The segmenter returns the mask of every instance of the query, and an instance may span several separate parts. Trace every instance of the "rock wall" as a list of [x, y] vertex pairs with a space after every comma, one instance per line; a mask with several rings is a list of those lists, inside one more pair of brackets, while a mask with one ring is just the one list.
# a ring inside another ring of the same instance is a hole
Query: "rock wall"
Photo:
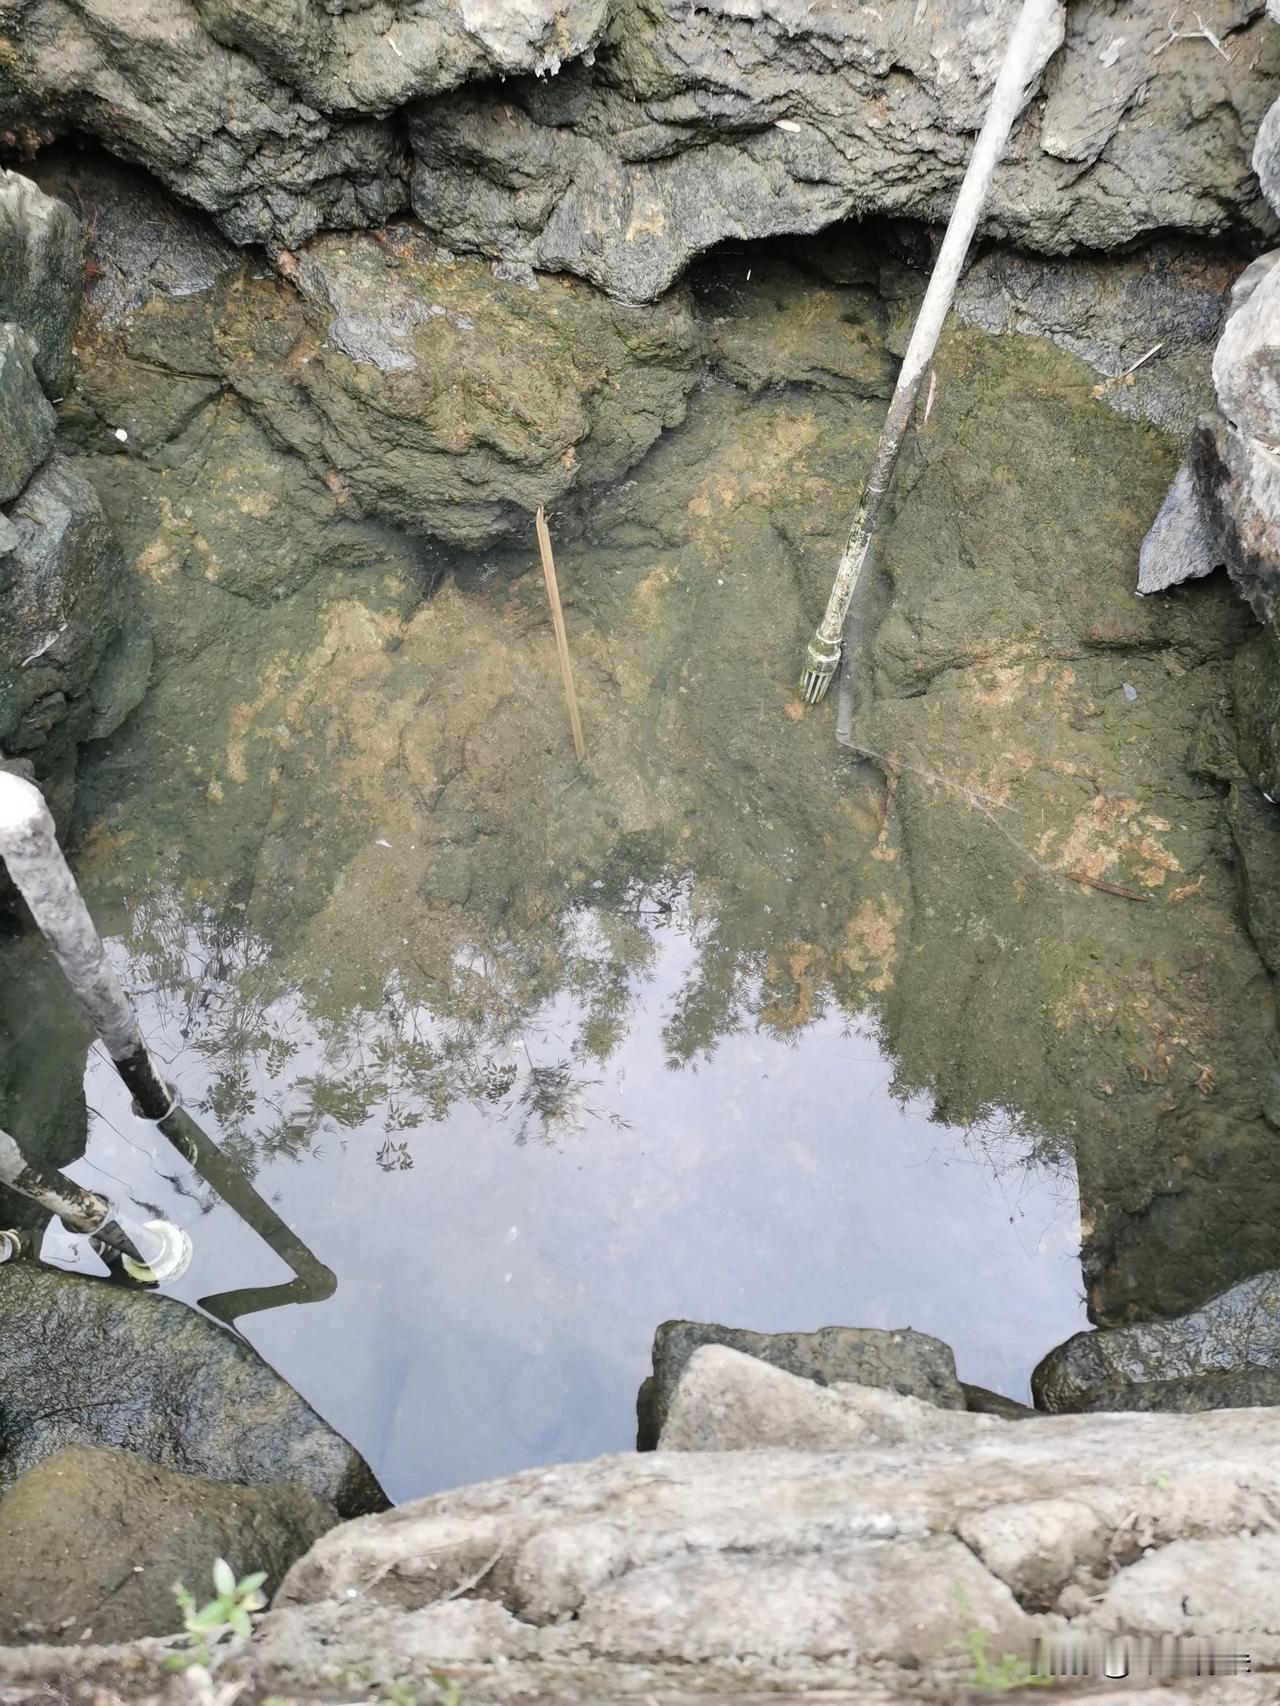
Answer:
[[[1201, 768], [1229, 789], [1231, 831], [1238, 855], [1242, 907], [1259, 950], [1272, 973], [1280, 972], [1280, 791], [1280, 252], [1277, 248], [1257, 258], [1237, 279], [1212, 367], [1216, 407], [1202, 414], [1190, 436], [1187, 460], [1174, 481], [1140, 555], [1138, 590], [1152, 593], [1225, 566], [1259, 619], [1260, 629], [1239, 649], [1234, 667], [1235, 752], [1218, 739], [1201, 743]], [[1252, 157], [1261, 185], [1273, 205], [1280, 209], [1280, 102], [1275, 104], [1260, 129]], [[1271, 1102], [1280, 1113], [1279, 1080], [1267, 1089]]]
[[75, 464], [55, 443], [56, 411], [70, 382], [73, 335], [80, 307], [83, 258], [81, 227], [70, 209], [17, 174], [0, 175], [0, 519], [0, 757], [31, 765], [61, 817], [69, 810], [78, 743], [109, 734], [142, 696], [150, 666], [149, 640], [138, 620], [132, 582], [124, 571], [95, 491]]
[[[938, 221], [949, 207], [994, 77], [1015, 0], [950, 0], [925, 10], [910, 0], [854, 9], [781, 0], [689, 7], [680, 0], [622, 0], [606, 18], [601, 0], [408, 4], [335, 5], [296, 0], [24, 0], [11, 13], [0, 57], [0, 119], [14, 145], [32, 151], [53, 133], [86, 132], [213, 214], [232, 240], [294, 246], [320, 229], [380, 226], [409, 204], [441, 241], [492, 257], [581, 274], [619, 296], [648, 300], [666, 288], [693, 256], [723, 241], [818, 229], [848, 215], [885, 212]], [[1171, 23], [1165, 0], [1136, 0], [1119, 16], [1101, 0], [1071, 6], [1063, 46], [1050, 60], [998, 182], [986, 229], [1033, 250], [1111, 249], [1166, 228], [1256, 241], [1276, 229], [1240, 141], [1255, 134], [1275, 93], [1280, 54], [1259, 0], [1235, 0], [1204, 34]]]

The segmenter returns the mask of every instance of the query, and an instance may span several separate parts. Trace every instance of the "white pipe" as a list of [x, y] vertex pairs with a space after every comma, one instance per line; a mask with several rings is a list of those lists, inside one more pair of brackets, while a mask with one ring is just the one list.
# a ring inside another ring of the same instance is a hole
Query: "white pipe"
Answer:
[[997, 165], [1005, 149], [1012, 126], [1026, 102], [1028, 81], [1062, 42], [1064, 27], [1063, 0], [1023, 0], [992, 94], [990, 105], [977, 139], [908, 346], [851, 532], [837, 571], [824, 616], [808, 649], [801, 693], [809, 704], [823, 699], [839, 661], [846, 618], [876, 530], [880, 508], [889, 487], [920, 385], [931, 361]]
[[111, 1206], [105, 1198], [83, 1189], [56, 1172], [37, 1167], [29, 1161], [10, 1134], [0, 1127], [0, 1182], [36, 1203], [48, 1212], [55, 1215], [72, 1231], [89, 1234], [96, 1232], [111, 1217]]
[[55, 825], [40, 790], [12, 772], [0, 771], [0, 852], [12, 878], [113, 1061], [146, 1117], [160, 1120], [173, 1106], [173, 1095], [146, 1044], [131, 1004], [109, 962], [101, 939], [58, 844]]

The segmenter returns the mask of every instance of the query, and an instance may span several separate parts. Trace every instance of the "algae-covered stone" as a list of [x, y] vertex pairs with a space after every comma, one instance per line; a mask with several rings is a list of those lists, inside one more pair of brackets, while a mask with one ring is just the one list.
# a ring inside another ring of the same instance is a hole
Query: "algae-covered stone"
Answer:
[[72, 338], [79, 311], [83, 276], [82, 231], [77, 217], [65, 203], [45, 194], [29, 178], [0, 169], [0, 320], [16, 321], [35, 342], [35, 370], [51, 396], [59, 399], [70, 378]]
[[895, 1331], [868, 1328], [828, 1327], [815, 1332], [761, 1333], [709, 1323], [670, 1320], [657, 1328], [653, 1348], [653, 1373], [642, 1385], [637, 1403], [639, 1448], [653, 1449], [664, 1429], [675, 1390], [691, 1357], [704, 1345], [721, 1345], [823, 1386], [844, 1382], [888, 1389], [950, 1409], [964, 1409], [964, 1400], [956, 1378], [953, 1352], [941, 1341], [908, 1328]]
[[165, 1469], [127, 1451], [79, 1446], [61, 1449], [21, 1474], [0, 1499], [0, 1642], [81, 1641], [116, 1642], [177, 1633], [183, 1624], [172, 1586], [181, 1582], [201, 1605], [212, 1596], [210, 1573], [214, 1559], [225, 1558], [237, 1576], [266, 1571], [265, 1593], [271, 1594], [291, 1564], [340, 1519], [332, 1504], [299, 1485], [238, 1486]]
[[963, 328], [941, 342], [935, 408], [898, 471], [896, 513], [879, 546], [878, 574], [862, 588], [848, 740], [891, 779], [891, 861], [911, 885], [882, 1002], [887, 1032], [899, 1057], [898, 1090], [931, 1095], [937, 1116], [973, 1129], [976, 1142], [1073, 1157], [1082, 1200], [1084, 1268], [1091, 1314], [1100, 1321], [1194, 1306], [1246, 1273], [1272, 1264], [1280, 1182], [1259, 1093], [1274, 1062], [1268, 972], [1243, 926], [1220, 786], [1188, 777], [1185, 757], [1196, 729], [1224, 702], [1231, 658], [1254, 624], [1224, 579], [1211, 576], [1163, 598], [1135, 599], [1132, 580], [1141, 542], [1176, 470], [1177, 445], [1155, 429], [1108, 414], [1091, 369], [1041, 343], [1030, 383], [1022, 340], [982, 340]]
[[[1221, 1393], [1232, 1390], [1222, 1379], [1230, 1374], [1237, 1388], [1257, 1371], [1280, 1371], [1280, 1273], [1263, 1271], [1235, 1285], [1199, 1309], [1176, 1318], [1077, 1334], [1043, 1358], [1031, 1375], [1036, 1407], [1055, 1412], [1097, 1408], [1157, 1408], [1155, 1383], [1161, 1383], [1173, 1409], [1182, 1407], [1176, 1399], [1185, 1386], [1212, 1377]], [[1146, 1388], [1150, 1402], [1114, 1405], [1108, 1400], [1133, 1388]]]
[[43, 392], [33, 366], [35, 346], [27, 334], [11, 322], [0, 323], [0, 503], [16, 498], [34, 471], [47, 454], [52, 443], [56, 417]]
[[20, 1473], [67, 1446], [120, 1446], [157, 1464], [214, 1479], [259, 1486], [288, 1481], [313, 1491], [347, 1517], [380, 1508], [385, 1501], [364, 1460], [240, 1339], [175, 1300], [20, 1263], [0, 1267], [0, 1485], [11, 1485]]
[[697, 378], [702, 341], [688, 302], [677, 294], [653, 308], [626, 308], [569, 278], [543, 278], [536, 289], [496, 279], [484, 263], [446, 258], [410, 226], [379, 234], [320, 238], [285, 266], [292, 283], [253, 276], [247, 269], [222, 274], [209, 290], [178, 300], [158, 295], [135, 313], [125, 344], [136, 371], [110, 367], [84, 383], [103, 420], [130, 405], [120, 381], [142, 390], [135, 406], [155, 412], [146, 390], [178, 382], [207, 386], [211, 373], [238, 395], [271, 437], [300, 456], [328, 510], [469, 546], [485, 545], [514, 529], [526, 530], [530, 511], [619, 479], [683, 413]]

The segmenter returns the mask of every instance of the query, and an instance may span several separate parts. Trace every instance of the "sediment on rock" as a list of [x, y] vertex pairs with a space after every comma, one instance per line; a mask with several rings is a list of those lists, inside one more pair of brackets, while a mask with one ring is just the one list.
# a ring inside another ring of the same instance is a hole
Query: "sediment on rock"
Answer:
[[[94, 219], [97, 278], [88, 293], [79, 382], [65, 418], [82, 449], [173, 464], [241, 407], [275, 454], [296, 456], [310, 475], [315, 504], [353, 523], [362, 521], [475, 549], [526, 526], [536, 505], [562, 503], [620, 480], [667, 429], [679, 423], [701, 368], [702, 336], [686, 296], [678, 292], [649, 309], [619, 306], [577, 280], [561, 277], [496, 278], [486, 264], [442, 252], [412, 222], [345, 236], [325, 236], [278, 257], [282, 276], [225, 252], [197, 218], [166, 208], [165, 270], [156, 275], [152, 250], [136, 238], [137, 225], [150, 226], [154, 193], [110, 171], [59, 160], [48, 179]], [[258, 508], [276, 501], [266, 489], [242, 501]]]
[[[880, 808], [850, 803], [851, 835], [832, 847], [828, 811], [848, 763], [792, 705], [794, 665], [838, 555], [852, 473], [869, 453], [921, 274], [900, 264], [889, 234], [842, 227], [817, 244], [712, 256], [657, 308], [624, 308], [572, 278], [506, 277], [438, 253], [417, 225], [301, 245], [278, 278], [237, 260], [199, 218], [168, 204], [166, 262], [151, 289], [155, 247], [122, 245], [129, 190], [80, 181], [52, 158], [68, 193], [107, 208], [66, 427], [129, 549], [164, 656], [181, 667], [143, 708], [136, 738], [163, 756], [164, 798], [149, 797], [125, 762], [100, 772], [103, 817], [119, 829], [145, 813], [209, 848], [252, 894], [247, 922], [373, 988], [389, 970], [362, 919], [395, 904], [433, 969], [432, 1003], [452, 1000], [454, 955], [496, 924], [528, 949], [520, 987], [534, 987], [545, 873], [584, 904], [633, 857], [715, 873], [717, 911], [812, 839], [840, 916], [793, 883], [752, 908], [682, 1027], [682, 1049], [716, 1032], [717, 989], [763, 963], [762, 1024], [797, 1027], [831, 1000], [880, 1014], [902, 1083], [986, 1141], [1072, 1146], [1088, 1202], [1088, 1280], [1100, 1319], [1140, 1306], [1189, 1307], [1274, 1257], [1265, 1214], [1239, 1222], [1233, 1185], [1212, 1196], [1232, 1235], [1205, 1240], [1199, 1156], [1230, 1138], [1230, 1180], [1267, 1198], [1269, 1043], [1256, 1024], [1268, 974], [1240, 924], [1236, 871], [1224, 857], [1222, 785], [1184, 760], [1223, 691], [1251, 618], [1214, 576], [1168, 599], [1133, 599], [1132, 569], [1180, 449], [1167, 434], [1211, 401], [1210, 356], [1235, 268], [1203, 245], [1173, 240], [1123, 258], [1045, 262], [995, 249], [975, 262], [939, 353], [934, 409], [908, 454], [865, 620], [868, 698], [856, 738], [885, 778]], [[524, 531], [534, 501], [552, 502], [592, 756], [573, 817], [545, 813], [546, 790], [566, 785], [546, 729], [563, 713], [540, 633], [546, 599]], [[744, 779], [760, 806], [727, 848], [713, 826], [743, 800]], [[1168, 1263], [1130, 1261], [1154, 1202]], [[284, 827], [316, 811], [323, 795], [332, 830], [301, 845]], [[341, 796], [330, 796], [332, 750], [363, 754]], [[965, 1000], [988, 1015], [978, 1036], [955, 1030]], [[1151, 897], [1145, 907], [1087, 886], [1092, 880]], [[393, 847], [368, 849], [373, 815]], [[1156, 340], [1162, 352], [1118, 384]], [[1186, 1137], [1170, 1160], [1169, 1117]]]
[[0, 1643], [85, 1639], [85, 1632], [100, 1643], [176, 1634], [183, 1624], [172, 1586], [181, 1582], [201, 1605], [208, 1596], [212, 1561], [226, 1558], [239, 1578], [259, 1569], [267, 1573], [266, 1592], [272, 1593], [287, 1569], [317, 1537], [340, 1521], [333, 1505], [299, 1485], [238, 1486], [168, 1470], [124, 1450], [68, 1446], [25, 1471], [0, 1498]]

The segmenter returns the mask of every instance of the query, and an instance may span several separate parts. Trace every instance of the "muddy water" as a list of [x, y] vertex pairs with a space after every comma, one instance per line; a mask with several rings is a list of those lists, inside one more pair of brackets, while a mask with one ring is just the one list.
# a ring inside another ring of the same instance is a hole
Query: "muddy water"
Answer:
[[[348, 519], [237, 395], [222, 392], [126, 458], [82, 428], [100, 489], [141, 576], [160, 661], [144, 706], [84, 768], [78, 869], [185, 1102], [339, 1280], [331, 1300], [241, 1315], [240, 1328], [364, 1452], [395, 1496], [632, 1443], [634, 1395], [657, 1322], [683, 1315], [765, 1329], [912, 1324], [954, 1344], [962, 1377], [1023, 1397], [1032, 1363], [1086, 1318], [1175, 1311], [1268, 1260], [1278, 1181], [1261, 1102], [1272, 1049], [1269, 983], [1244, 930], [1211, 756], [1244, 616], [1216, 582], [1139, 606], [1131, 593], [1136, 549], [1177, 459], [1171, 439], [1108, 408], [1091, 369], [1039, 339], [952, 330], [940, 359], [935, 411], [902, 472], [899, 510], [865, 601], [853, 754], [834, 744], [832, 707], [804, 710], [794, 680], [892, 380], [884, 309], [866, 288], [825, 286], [760, 257], [698, 284], [711, 365], [687, 412], [620, 485], [553, 519], [589, 754], [575, 765], [533, 543], [449, 557]], [[278, 1259], [127, 1112], [104, 1064], [88, 1056], [88, 1147], [71, 1172], [188, 1224], [197, 1256], [179, 1291], [191, 1299], [284, 1278]], [[154, 356], [95, 373], [98, 424], [156, 408]], [[63, 1009], [50, 989], [32, 1029]]]

